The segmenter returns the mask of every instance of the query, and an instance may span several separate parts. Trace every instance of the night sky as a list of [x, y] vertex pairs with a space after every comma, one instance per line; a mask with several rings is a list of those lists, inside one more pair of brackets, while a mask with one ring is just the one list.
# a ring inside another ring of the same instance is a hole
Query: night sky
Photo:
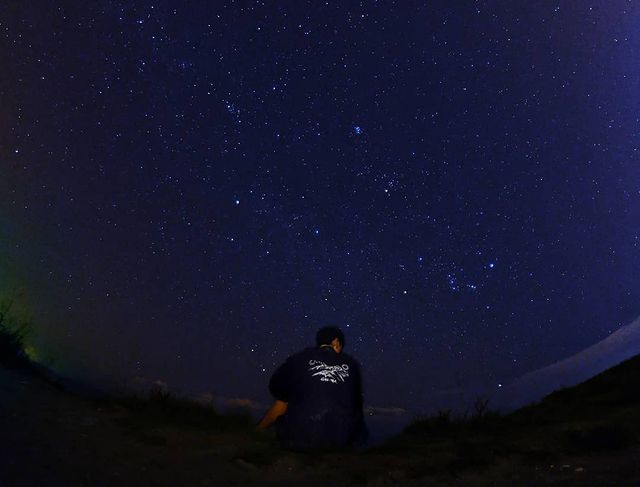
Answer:
[[367, 404], [421, 408], [439, 391], [479, 386], [495, 387], [593, 344], [640, 315], [640, 4], [632, 1], [396, 1], [168, 2], [92, 2], [4, 1], [0, 10], [0, 291], [5, 298], [19, 288], [35, 325], [30, 340], [36, 356], [66, 373], [106, 384], [162, 379], [173, 390], [266, 400], [268, 377], [288, 355], [313, 342], [316, 328], [333, 324], [345, 329], [348, 351], [362, 363]]

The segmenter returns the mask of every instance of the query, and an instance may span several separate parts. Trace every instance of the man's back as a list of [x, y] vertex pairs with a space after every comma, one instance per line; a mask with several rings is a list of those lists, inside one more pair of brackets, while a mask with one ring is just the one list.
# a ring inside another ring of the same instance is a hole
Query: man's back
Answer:
[[329, 448], [344, 447], [363, 442], [366, 435], [362, 411], [362, 392], [360, 367], [354, 359], [343, 353], [336, 353], [330, 346], [308, 348], [292, 356], [273, 374], [269, 388], [275, 398], [288, 403], [286, 414], [279, 418], [276, 424], [279, 438], [286, 448]]

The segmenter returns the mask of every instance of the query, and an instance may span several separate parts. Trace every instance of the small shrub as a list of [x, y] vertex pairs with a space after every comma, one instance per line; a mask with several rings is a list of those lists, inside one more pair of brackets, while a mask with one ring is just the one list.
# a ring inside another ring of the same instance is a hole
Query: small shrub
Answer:
[[9, 316], [9, 312], [11, 307], [11, 303], [0, 305], [0, 364], [13, 368], [26, 367], [31, 363], [25, 351], [25, 345], [24, 340], [28, 333], [30, 326], [28, 322], [17, 324], [13, 323]]
[[489, 399], [487, 398], [477, 397], [474, 403], [474, 410], [475, 418], [481, 418], [486, 415], [489, 411], [488, 407]]
[[450, 438], [456, 436], [465, 422], [465, 419], [459, 420], [453, 418], [451, 410], [439, 410], [434, 416], [419, 418], [405, 428], [404, 432], [410, 434], [423, 435], [427, 438]]

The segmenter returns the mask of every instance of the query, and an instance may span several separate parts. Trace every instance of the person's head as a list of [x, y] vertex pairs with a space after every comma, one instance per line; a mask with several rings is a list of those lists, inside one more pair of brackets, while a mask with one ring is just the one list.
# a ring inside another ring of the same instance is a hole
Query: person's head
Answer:
[[331, 346], [336, 353], [340, 353], [344, 347], [345, 341], [344, 334], [339, 328], [331, 326], [327, 326], [319, 329], [316, 334], [316, 345], [319, 347], [325, 345]]

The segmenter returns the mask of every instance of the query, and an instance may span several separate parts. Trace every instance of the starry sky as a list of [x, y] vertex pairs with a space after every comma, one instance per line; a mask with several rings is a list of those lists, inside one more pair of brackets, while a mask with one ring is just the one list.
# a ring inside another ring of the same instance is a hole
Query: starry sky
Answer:
[[290, 354], [311, 343], [318, 326], [338, 325], [347, 333], [347, 350], [363, 364], [367, 403], [422, 408], [438, 391], [497, 385], [572, 354], [600, 340], [640, 314], [640, 4], [631, 0], [583, 1], [383, 1], [175, 2], [163, 1], [1, 2], [0, 18], [0, 293], [20, 288], [35, 323], [30, 341], [57, 369], [102, 383], [125, 384], [137, 378], [165, 381], [172, 390], [265, 400], [269, 375]]

